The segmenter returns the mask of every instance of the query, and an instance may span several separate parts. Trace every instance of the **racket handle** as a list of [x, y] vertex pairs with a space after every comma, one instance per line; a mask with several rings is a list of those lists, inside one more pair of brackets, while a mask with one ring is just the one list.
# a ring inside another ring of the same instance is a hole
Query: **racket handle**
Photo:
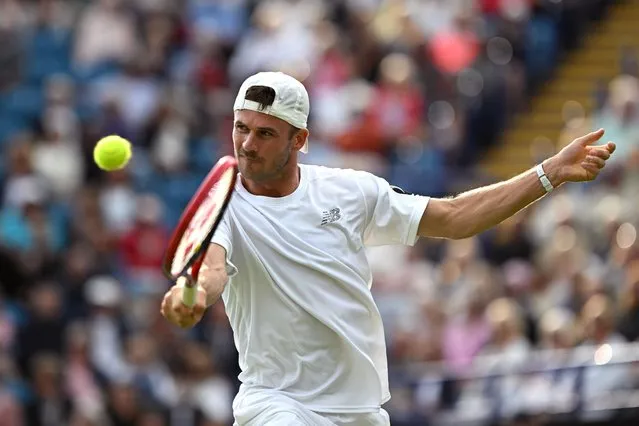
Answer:
[[188, 278], [183, 276], [177, 279], [177, 285], [182, 288], [182, 301], [186, 306], [191, 307], [195, 305], [197, 292], [197, 285], [188, 285]]
[[197, 291], [197, 286], [190, 287], [186, 285], [183, 289], [182, 300], [185, 305], [191, 308], [194, 304], [195, 306]]

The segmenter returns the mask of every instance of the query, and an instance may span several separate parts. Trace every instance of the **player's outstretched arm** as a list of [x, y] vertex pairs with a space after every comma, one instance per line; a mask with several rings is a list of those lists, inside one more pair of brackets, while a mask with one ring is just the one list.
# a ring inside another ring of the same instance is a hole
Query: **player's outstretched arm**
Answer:
[[[540, 198], [547, 193], [535, 168], [533, 168], [509, 180], [470, 191], [452, 198], [438, 199], [431, 199], [420, 222], [418, 232], [419, 236], [458, 239], [467, 238], [482, 232], [498, 224]], [[556, 188], [567, 182], [579, 182], [590, 181], [596, 178], [615, 148], [615, 144], [610, 142], [604, 145], [593, 145], [603, 137], [604, 130], [600, 129], [575, 140], [555, 155], [543, 162], [542, 167], [552, 186]]]

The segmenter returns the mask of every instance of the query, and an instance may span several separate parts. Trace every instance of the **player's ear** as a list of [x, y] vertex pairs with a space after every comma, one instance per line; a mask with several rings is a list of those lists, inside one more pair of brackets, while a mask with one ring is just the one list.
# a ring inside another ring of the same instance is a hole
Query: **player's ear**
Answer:
[[306, 142], [309, 135], [309, 131], [306, 129], [299, 129], [296, 133], [294, 137], [295, 139], [294, 146], [296, 150], [300, 151]]

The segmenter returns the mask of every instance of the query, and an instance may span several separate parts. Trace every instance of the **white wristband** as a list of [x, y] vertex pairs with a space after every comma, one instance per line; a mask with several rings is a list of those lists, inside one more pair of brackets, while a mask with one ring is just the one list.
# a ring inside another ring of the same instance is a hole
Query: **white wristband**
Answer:
[[536, 172], [541, 183], [546, 191], [546, 193], [548, 193], [552, 192], [554, 188], [552, 184], [546, 175], [541, 163], [536, 166]]

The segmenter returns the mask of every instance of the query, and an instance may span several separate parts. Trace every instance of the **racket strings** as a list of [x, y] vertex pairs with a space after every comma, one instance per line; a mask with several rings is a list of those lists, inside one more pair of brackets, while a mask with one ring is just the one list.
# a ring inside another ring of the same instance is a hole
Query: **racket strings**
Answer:
[[175, 254], [171, 263], [171, 274], [178, 274], [183, 271], [188, 264], [198, 253], [203, 245], [208, 242], [206, 237], [212, 237], [211, 232], [218, 221], [228, 194], [233, 189], [232, 187], [236, 171], [231, 168], [225, 172], [211, 189], [208, 194], [199, 207], [187, 227], [177, 247]]

